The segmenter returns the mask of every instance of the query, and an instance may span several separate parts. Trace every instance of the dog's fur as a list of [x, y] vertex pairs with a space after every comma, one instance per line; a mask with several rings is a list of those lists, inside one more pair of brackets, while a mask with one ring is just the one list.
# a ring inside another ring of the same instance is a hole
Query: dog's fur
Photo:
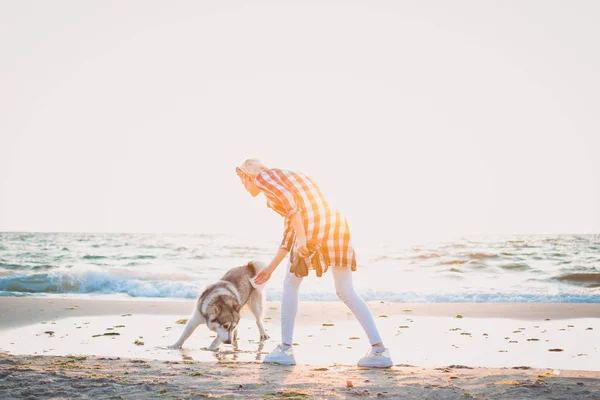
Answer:
[[247, 304], [255, 318], [260, 334], [261, 341], [269, 338], [262, 324], [263, 306], [263, 295], [262, 290], [256, 289], [250, 282], [250, 278], [254, 278], [259, 271], [265, 268], [265, 264], [257, 261], [251, 261], [246, 265], [230, 269], [220, 280], [206, 288], [199, 297], [192, 315], [185, 327], [181, 336], [170, 348], [181, 348], [184, 343], [200, 324], [206, 323], [209, 329], [218, 334], [210, 346], [210, 350], [217, 350], [221, 342], [227, 344], [237, 344], [237, 334], [241, 308]]

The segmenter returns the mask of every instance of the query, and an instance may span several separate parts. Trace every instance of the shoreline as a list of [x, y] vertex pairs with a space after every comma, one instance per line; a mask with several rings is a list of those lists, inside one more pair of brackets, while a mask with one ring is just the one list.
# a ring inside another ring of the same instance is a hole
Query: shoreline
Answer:
[[[0, 330], [38, 323], [46, 320], [80, 316], [120, 315], [125, 313], [150, 314], [157, 312], [162, 315], [184, 315], [191, 314], [196, 300], [172, 300], [162, 299], [158, 300], [142, 299], [129, 300], [43, 297], [8, 297], [0, 297]], [[437, 317], [453, 317], [459, 314], [471, 318], [506, 318], [519, 320], [600, 318], [600, 304], [592, 303], [413, 303], [367, 302], [374, 315], [387, 314]], [[327, 320], [343, 318], [349, 310], [341, 301], [330, 302], [300, 301], [298, 316], [307, 319], [307, 322], [318, 322], [324, 315]], [[265, 318], [278, 318], [280, 301], [267, 301], [265, 305]], [[314, 315], [307, 311], [318, 307], [324, 314]]]

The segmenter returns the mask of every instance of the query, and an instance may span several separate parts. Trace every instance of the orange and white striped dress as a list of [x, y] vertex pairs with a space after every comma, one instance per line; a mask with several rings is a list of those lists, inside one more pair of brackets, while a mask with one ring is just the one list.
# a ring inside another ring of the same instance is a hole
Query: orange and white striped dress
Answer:
[[305, 230], [307, 241], [320, 245], [326, 263], [330, 266], [350, 267], [354, 272], [357, 267], [355, 252], [351, 242], [350, 228], [345, 217], [329, 204], [321, 191], [314, 181], [302, 173], [273, 168], [264, 170], [257, 174], [254, 183], [267, 197], [267, 206], [275, 211], [284, 218], [284, 230], [282, 242], [280, 247], [289, 251], [293, 249], [295, 241], [295, 233], [290, 217], [300, 211]]

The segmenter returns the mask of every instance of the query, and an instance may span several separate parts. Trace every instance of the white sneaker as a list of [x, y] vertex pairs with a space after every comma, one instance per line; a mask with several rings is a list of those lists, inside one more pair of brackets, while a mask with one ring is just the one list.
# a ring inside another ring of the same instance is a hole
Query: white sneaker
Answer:
[[392, 367], [393, 363], [391, 359], [387, 348], [382, 352], [375, 352], [372, 347], [364, 357], [359, 360], [357, 364], [359, 367], [382, 368], [387, 368]]
[[290, 347], [289, 349], [285, 350], [282, 349], [281, 346], [277, 346], [273, 351], [264, 358], [263, 363], [274, 363], [282, 365], [295, 365], [296, 363], [293, 353], [293, 349]]

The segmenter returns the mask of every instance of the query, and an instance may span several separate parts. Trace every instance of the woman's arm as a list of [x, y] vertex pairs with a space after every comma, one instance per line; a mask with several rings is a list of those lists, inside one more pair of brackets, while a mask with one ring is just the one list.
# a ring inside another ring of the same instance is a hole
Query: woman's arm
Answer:
[[306, 234], [302, 219], [301, 212], [295, 212], [290, 218], [295, 231], [297, 244], [297, 251], [299, 256], [303, 257], [307, 257], [309, 254], [306, 244]]
[[275, 270], [288, 253], [288, 250], [283, 248], [279, 248], [278, 252], [272, 260], [267, 266], [257, 274], [254, 280], [255, 284], [260, 285], [268, 281], [271, 275]]
[[[291, 222], [296, 234], [297, 248], [298, 255], [305, 257], [309, 254], [306, 244], [306, 236], [300, 212], [296, 212], [291, 217]], [[255, 278], [254, 282], [258, 285], [267, 282], [272, 274], [281, 262], [286, 256], [288, 254], [289, 250], [284, 247], [280, 247], [277, 253], [268, 266], [259, 272]]]
[[270, 269], [273, 271], [277, 268], [283, 259], [287, 256], [288, 252], [286, 249], [284, 249], [280, 248], [273, 259], [265, 269]]

